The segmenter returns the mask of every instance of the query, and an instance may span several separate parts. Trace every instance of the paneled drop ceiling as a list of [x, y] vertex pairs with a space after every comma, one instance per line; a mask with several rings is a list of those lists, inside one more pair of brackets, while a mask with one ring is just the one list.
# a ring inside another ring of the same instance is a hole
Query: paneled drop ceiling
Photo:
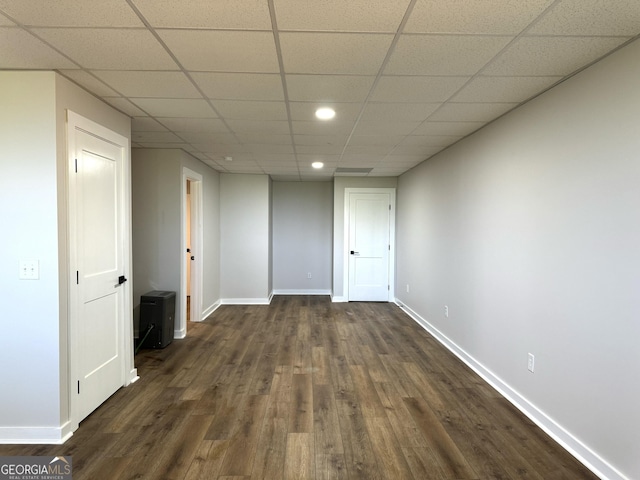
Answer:
[[[329, 180], [338, 168], [372, 169], [369, 176], [397, 176], [498, 117], [625, 44], [640, 33], [640, 2], [636, 0], [79, 0], [0, 0], [0, 69], [54, 69], [132, 118], [134, 147], [182, 148], [220, 172], [269, 174], [276, 180]], [[337, 113], [335, 120], [322, 122], [313, 116], [318, 106], [332, 106]], [[324, 161], [323, 170], [311, 169], [312, 161]]]

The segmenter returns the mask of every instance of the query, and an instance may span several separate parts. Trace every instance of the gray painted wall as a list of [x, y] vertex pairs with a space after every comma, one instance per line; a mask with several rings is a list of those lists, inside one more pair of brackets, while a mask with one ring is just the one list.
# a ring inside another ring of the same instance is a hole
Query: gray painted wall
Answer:
[[[219, 174], [208, 166], [181, 150], [132, 149], [133, 245], [133, 293], [134, 312], [138, 318], [139, 312], [140, 296], [151, 290], [164, 290], [175, 291], [177, 300], [182, 295], [180, 281], [181, 260], [183, 255], [181, 244], [182, 206], [181, 191], [183, 166], [203, 175], [203, 249], [201, 253], [203, 260], [203, 311], [209, 310], [220, 300], [220, 276], [219, 257], [220, 250], [219, 227], [220, 215], [219, 192]], [[180, 320], [182, 313], [176, 303], [176, 326]]]
[[[397, 230], [397, 298], [450, 342], [466, 358], [590, 464], [610, 478], [640, 478], [640, 408], [640, 346], [640, 102], [638, 83], [640, 76], [640, 42], [635, 42], [399, 178]], [[527, 371], [527, 353], [535, 354], [535, 374]], [[444, 316], [444, 305], [449, 305], [449, 318]]]
[[[273, 219], [272, 228], [273, 250], [273, 284], [275, 293], [302, 293], [329, 294], [331, 290], [332, 251], [333, 195], [333, 184], [329, 182], [273, 182]], [[307, 278], [310, 272], [312, 279]]]
[[270, 286], [271, 246], [270, 236], [271, 180], [265, 175], [220, 174], [221, 234], [221, 250], [220, 273], [222, 281], [221, 290], [222, 303], [267, 303], [271, 294]]
[[[4, 274], [0, 280], [0, 297], [4, 310], [3, 332], [0, 338], [0, 365], [4, 366], [0, 379], [3, 390], [0, 400], [0, 439], [7, 441], [59, 441], [69, 432], [68, 325], [68, 288], [69, 280], [67, 198], [66, 110], [70, 109], [130, 139], [130, 119], [54, 72], [0, 72], [0, 143], [2, 147], [0, 185], [0, 214], [3, 232], [0, 242], [0, 269]], [[19, 259], [39, 259], [40, 279], [27, 281], [18, 279]]]

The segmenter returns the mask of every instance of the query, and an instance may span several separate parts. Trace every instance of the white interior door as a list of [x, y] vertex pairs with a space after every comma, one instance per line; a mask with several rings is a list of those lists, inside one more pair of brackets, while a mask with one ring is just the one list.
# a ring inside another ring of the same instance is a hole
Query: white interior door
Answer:
[[75, 237], [75, 267], [76, 271], [75, 312], [75, 369], [77, 385], [76, 417], [79, 421], [87, 416], [125, 383], [123, 346], [125, 261], [124, 256], [125, 240], [123, 224], [123, 182], [124, 148], [86, 131], [76, 128], [71, 133], [75, 150], [76, 172], [70, 177], [73, 184], [71, 201], [73, 205], [72, 233]]
[[390, 293], [390, 264], [391, 202], [390, 193], [349, 193], [349, 239], [348, 243], [349, 273], [348, 301], [388, 301]]

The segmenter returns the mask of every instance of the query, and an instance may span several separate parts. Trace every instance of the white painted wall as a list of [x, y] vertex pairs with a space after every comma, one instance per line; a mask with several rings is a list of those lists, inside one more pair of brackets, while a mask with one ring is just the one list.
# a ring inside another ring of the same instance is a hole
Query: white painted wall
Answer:
[[[417, 317], [573, 451], [606, 478], [640, 478], [640, 408], [640, 346], [640, 89], [640, 42], [635, 42], [399, 178], [397, 245], [397, 298]], [[527, 353], [535, 354], [535, 373], [527, 372]], [[449, 305], [450, 318], [444, 318], [444, 305]]]
[[[329, 182], [273, 182], [273, 219], [272, 228], [273, 250], [273, 284], [275, 294], [331, 294], [333, 206], [333, 184]], [[310, 272], [312, 279], [307, 278]]]
[[152, 290], [176, 291], [176, 326], [181, 320], [182, 315], [178, 300], [182, 295], [180, 281], [181, 260], [184, 254], [181, 247], [181, 190], [183, 166], [203, 175], [203, 249], [201, 253], [203, 261], [203, 311], [210, 311], [220, 302], [220, 255], [219, 224], [220, 206], [219, 202], [220, 174], [180, 149], [133, 149], [132, 154], [134, 287], [134, 301], [137, 325], [139, 317], [140, 296]]
[[[3, 220], [3, 234], [0, 240], [0, 269], [4, 274], [0, 280], [0, 293], [4, 310], [3, 333], [0, 339], [0, 364], [6, 366], [0, 374], [0, 384], [4, 386], [0, 399], [0, 442], [59, 441], [69, 433], [68, 324], [67, 193], [66, 110], [70, 109], [130, 138], [130, 123], [129, 119], [54, 72], [5, 72], [0, 72], [0, 141], [3, 150], [0, 156], [0, 216]], [[37, 259], [40, 263], [40, 280], [28, 281], [18, 279], [19, 259]]]
[[270, 287], [271, 283], [270, 272], [271, 259], [270, 222], [271, 196], [270, 192], [271, 180], [267, 175], [220, 174], [220, 200], [221, 212], [220, 216], [221, 248], [220, 273], [222, 281], [221, 294], [223, 303], [268, 303], [271, 293]]
[[345, 203], [344, 199], [346, 188], [396, 188], [398, 180], [397, 177], [334, 177], [333, 227], [333, 301], [343, 302], [347, 301], [345, 293], [344, 278], [344, 270], [345, 266], [344, 257], [346, 247], [344, 244], [344, 227], [345, 217], [344, 213]]

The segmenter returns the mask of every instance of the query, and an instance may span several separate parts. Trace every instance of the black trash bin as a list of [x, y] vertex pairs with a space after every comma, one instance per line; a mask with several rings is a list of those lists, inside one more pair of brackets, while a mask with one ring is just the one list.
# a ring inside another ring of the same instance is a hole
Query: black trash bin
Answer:
[[[144, 340], [140, 346], [141, 348], [164, 348], [172, 341], [174, 334], [175, 304], [176, 293], [171, 291], [151, 291], [141, 296], [140, 309], [139, 337]], [[150, 327], [152, 327], [148, 335], [145, 337]]]

